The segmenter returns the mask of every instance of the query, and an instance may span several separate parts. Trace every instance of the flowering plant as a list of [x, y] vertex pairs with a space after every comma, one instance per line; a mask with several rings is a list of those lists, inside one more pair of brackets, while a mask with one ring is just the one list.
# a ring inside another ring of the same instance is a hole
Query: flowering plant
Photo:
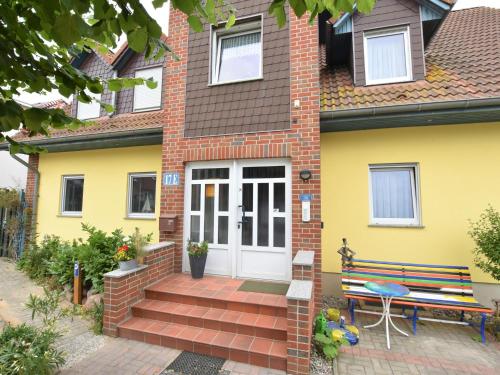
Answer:
[[209, 242], [205, 241], [198, 243], [194, 243], [190, 240], [188, 240], [187, 250], [189, 255], [198, 257], [204, 255], [208, 253], [208, 243]]
[[118, 248], [116, 253], [113, 258], [117, 261], [128, 261], [134, 259], [135, 259], [135, 252], [133, 248], [131, 248], [127, 245], [123, 245], [119, 247]]

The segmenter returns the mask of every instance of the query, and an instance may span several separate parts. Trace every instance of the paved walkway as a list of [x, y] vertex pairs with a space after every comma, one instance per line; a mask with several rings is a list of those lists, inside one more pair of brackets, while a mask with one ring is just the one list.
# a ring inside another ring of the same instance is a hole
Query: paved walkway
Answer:
[[470, 327], [459, 326], [450, 324], [427, 322], [419, 322], [416, 337], [411, 332], [411, 321], [395, 317], [394, 321], [397, 326], [411, 335], [405, 337], [391, 329], [391, 350], [386, 349], [385, 324], [365, 330], [362, 326], [374, 323], [378, 317], [365, 314], [356, 314], [356, 325], [360, 330], [360, 343], [356, 346], [343, 351], [339, 357], [339, 366], [340, 374], [358, 375], [370, 375], [374, 374], [389, 375], [411, 374], [418, 375], [436, 375], [469, 374], [493, 375], [500, 373], [500, 342], [494, 342], [492, 337], [488, 337], [488, 342], [484, 345], [471, 339], [479, 334]]

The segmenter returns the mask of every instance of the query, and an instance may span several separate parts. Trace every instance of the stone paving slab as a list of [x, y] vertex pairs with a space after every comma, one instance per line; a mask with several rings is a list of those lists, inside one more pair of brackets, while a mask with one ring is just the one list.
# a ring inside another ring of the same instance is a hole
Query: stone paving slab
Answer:
[[339, 374], [384, 375], [429, 375], [470, 374], [492, 375], [500, 373], [500, 343], [489, 337], [485, 345], [471, 338], [479, 334], [471, 327], [431, 322], [418, 322], [416, 337], [412, 334], [411, 321], [399, 318], [394, 318], [395, 324], [409, 334], [408, 338], [391, 329], [391, 351], [386, 348], [385, 326], [383, 325], [368, 329], [361, 327], [378, 321], [378, 316], [356, 313], [356, 325], [360, 331], [360, 341], [358, 346], [343, 348], [339, 358]]

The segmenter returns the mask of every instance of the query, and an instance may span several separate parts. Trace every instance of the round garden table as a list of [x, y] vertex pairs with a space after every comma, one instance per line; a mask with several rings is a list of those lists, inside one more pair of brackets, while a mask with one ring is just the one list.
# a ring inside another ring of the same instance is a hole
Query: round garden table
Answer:
[[397, 331], [406, 336], [409, 335], [397, 327], [396, 327], [391, 318], [390, 313], [390, 306], [391, 302], [394, 297], [401, 297], [409, 294], [410, 292], [408, 288], [399, 284], [383, 282], [368, 282], [364, 284], [365, 288], [373, 292], [377, 293], [380, 297], [382, 302], [383, 310], [381, 318], [375, 324], [364, 326], [364, 328], [371, 328], [379, 325], [385, 320], [387, 344], [387, 348], [390, 349], [389, 322]]

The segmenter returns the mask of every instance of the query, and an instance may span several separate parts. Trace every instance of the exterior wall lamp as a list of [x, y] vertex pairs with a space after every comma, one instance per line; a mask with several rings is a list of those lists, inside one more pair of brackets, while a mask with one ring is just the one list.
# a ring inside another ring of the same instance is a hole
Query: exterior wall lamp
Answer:
[[301, 170], [299, 173], [300, 178], [304, 181], [305, 181], [309, 180], [312, 176], [312, 174], [310, 170]]

